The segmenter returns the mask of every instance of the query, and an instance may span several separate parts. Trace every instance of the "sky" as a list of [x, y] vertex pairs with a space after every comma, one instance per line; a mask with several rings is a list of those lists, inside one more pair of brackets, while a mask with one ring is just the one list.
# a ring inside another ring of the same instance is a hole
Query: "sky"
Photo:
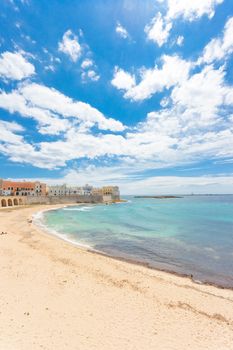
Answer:
[[82, 185], [89, 183], [95, 186], [119, 185], [123, 194], [214, 193], [233, 193], [233, 0], [63, 0], [1, 0], [0, 5], [0, 178], [19, 179], [37, 179], [52, 184]]

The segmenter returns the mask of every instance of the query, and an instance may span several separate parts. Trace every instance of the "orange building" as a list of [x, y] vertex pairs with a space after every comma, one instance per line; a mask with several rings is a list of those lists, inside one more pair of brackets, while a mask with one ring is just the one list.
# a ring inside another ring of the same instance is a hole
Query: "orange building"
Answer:
[[24, 181], [20, 182], [15, 181], [11, 181], [0, 179], [0, 195], [27, 196], [35, 196], [46, 195], [46, 184], [44, 183], [40, 183], [39, 181], [33, 182], [28, 182]]

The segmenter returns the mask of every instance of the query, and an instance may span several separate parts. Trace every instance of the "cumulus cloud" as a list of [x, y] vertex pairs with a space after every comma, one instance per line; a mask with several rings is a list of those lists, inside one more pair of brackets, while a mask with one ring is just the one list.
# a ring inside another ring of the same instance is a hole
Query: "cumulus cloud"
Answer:
[[13, 114], [14, 113], [19, 113], [21, 116], [34, 119], [38, 123], [37, 126], [38, 131], [42, 134], [58, 135], [58, 134], [66, 131], [70, 125], [69, 121], [61, 118], [57, 115], [49, 111], [50, 110], [40, 108], [33, 106], [27, 101], [19, 90], [16, 90], [10, 93], [2, 92], [0, 95], [0, 108], [4, 109], [8, 111]]
[[[126, 133], [116, 134], [100, 131], [107, 127], [111, 130], [123, 130], [122, 123], [107, 119], [99, 112], [91, 107], [71, 100], [57, 91], [37, 84], [24, 85], [14, 92], [16, 94], [7, 98], [5, 93], [5, 100], [0, 98], [0, 106], [11, 112], [26, 113], [35, 117], [38, 123], [41, 118], [50, 117], [57, 118], [63, 116], [63, 120], [69, 121], [69, 126], [64, 126], [64, 137], [51, 141], [42, 142], [35, 144], [29, 144], [17, 133], [21, 130], [16, 126], [7, 127], [9, 133], [5, 143], [1, 145], [0, 151], [14, 161], [27, 162], [35, 166], [52, 169], [58, 167], [65, 166], [66, 162], [77, 159], [86, 158], [94, 160], [104, 156], [106, 160], [116, 156], [119, 166], [132, 167], [140, 173], [147, 169], [154, 169], [177, 165], [186, 165], [207, 159], [233, 159], [233, 119], [230, 115], [227, 119], [224, 114], [225, 107], [233, 105], [233, 88], [224, 82], [225, 73], [223, 68], [215, 69], [209, 66], [179, 82], [172, 92], [171, 97], [171, 106], [149, 113], [144, 121], [139, 123], [132, 129], [128, 129]], [[94, 134], [89, 127], [96, 122], [100, 130]], [[40, 128], [46, 132], [46, 124]], [[26, 157], [24, 152], [30, 152], [30, 156]], [[79, 122], [84, 122], [84, 128]], [[73, 123], [74, 118], [78, 123]], [[47, 127], [52, 127], [52, 122]]]
[[[179, 18], [191, 22], [200, 18], [206, 14], [210, 20], [214, 15], [216, 6], [222, 3], [225, 0], [197, 0], [193, 1], [181, 0], [161, 0], [159, 1], [164, 7], [164, 3], [166, 7], [166, 13], [163, 15], [159, 12], [152, 20], [150, 24], [146, 25], [145, 30], [148, 39], [153, 41], [160, 47], [165, 44], [168, 40], [174, 21]], [[178, 46], [180, 44], [177, 42]]]
[[81, 76], [83, 81], [85, 82], [89, 81], [96, 82], [100, 79], [100, 75], [96, 72], [97, 68], [96, 65], [92, 59], [87, 58], [82, 62], [81, 67], [82, 71]]
[[[174, 166], [193, 164], [206, 159], [214, 161], [223, 160], [227, 162], [233, 159], [233, 117], [228, 111], [233, 105], [233, 87], [226, 82], [226, 74], [224, 65], [218, 69], [213, 65], [198, 66], [177, 56], [164, 55], [156, 66], [149, 69], [144, 67], [133, 73], [128, 72], [116, 66], [111, 84], [123, 92], [125, 98], [135, 101], [142, 101], [158, 93], [165, 91], [161, 104], [162, 108], [158, 110], [153, 109], [148, 113], [143, 121], [128, 129], [119, 121], [105, 116], [100, 111], [88, 104], [80, 101], [74, 100], [55, 89], [36, 83], [27, 82], [21, 83], [11, 91], [0, 91], [0, 107], [12, 114], [17, 113], [22, 117], [33, 118], [40, 133], [44, 135], [53, 135], [53, 138], [43, 137], [43, 141], [30, 141], [23, 138], [23, 128], [18, 124], [1, 121], [0, 130], [2, 137], [0, 141], [0, 152], [8, 157], [12, 161], [32, 164], [38, 167], [52, 169], [66, 166], [67, 162], [86, 158], [91, 163], [104, 157], [106, 164], [114, 159], [118, 164], [117, 169], [120, 169], [123, 183], [125, 177], [139, 177], [148, 169], [155, 169]], [[81, 68], [90, 79], [96, 79], [95, 62], [87, 57], [82, 63]], [[111, 182], [115, 178], [117, 182], [118, 174], [104, 168], [106, 175]], [[136, 178], [139, 187], [151, 183], [156, 180], [151, 177], [148, 181]], [[220, 39], [222, 47], [225, 41], [229, 43], [227, 22], [224, 34]], [[198, 185], [211, 183], [212, 180], [201, 179]], [[130, 172], [129, 168], [134, 169], [135, 173]], [[98, 175], [103, 177], [103, 172]]]
[[223, 3], [224, 0], [197, 0], [193, 1], [181, 0], [167, 0], [167, 8], [168, 6], [167, 17], [169, 19], [174, 19], [179, 17], [183, 17], [186, 20], [191, 21], [196, 20], [203, 16], [203, 15], [207, 15], [211, 19], [214, 15], [216, 6], [222, 3]]
[[98, 81], [100, 77], [94, 70], [90, 70], [86, 72], [88, 73], [87, 74], [88, 78], [89, 78], [93, 81]]
[[74, 34], [71, 30], [67, 30], [64, 34], [61, 42], [58, 43], [58, 50], [69, 56], [70, 59], [74, 62], [76, 62], [80, 57], [82, 52], [82, 48], [79, 42], [78, 36]]
[[160, 12], [153, 18], [153, 19], [150, 24], [145, 27], [145, 31], [148, 39], [153, 41], [159, 45], [160, 47], [165, 43], [166, 43], [170, 33], [170, 31], [172, 27], [172, 23], [170, 22], [166, 22], [166, 21], [162, 16]]
[[2, 53], [0, 57], [0, 77], [11, 80], [21, 80], [25, 78], [29, 77], [35, 74], [35, 69], [33, 65], [25, 59], [25, 58], [22, 53], [18, 52], [14, 52], [14, 53], [6, 51], [6, 52]]
[[121, 38], [126, 39], [130, 37], [128, 31], [127, 32], [126, 28], [123, 27], [120, 22], [117, 22], [116, 29], [115, 29], [117, 34], [121, 37]]
[[[21, 125], [14, 122], [8, 122], [0, 120], [0, 132], [1, 136], [0, 143], [0, 152], [8, 157], [8, 159], [14, 162], [26, 163], [33, 164], [33, 158], [36, 162], [36, 166], [42, 165], [35, 156], [36, 156], [35, 151], [33, 146], [24, 141], [23, 136], [18, 134], [24, 130]], [[26, 162], [25, 160], [28, 156], [28, 160]], [[38, 158], [41, 157], [38, 153]]]
[[233, 54], [233, 17], [232, 17], [230, 18], [229, 18], [225, 25], [223, 34], [221, 37], [212, 39], [207, 45], [204, 50], [203, 56], [199, 61], [199, 63], [205, 62], [206, 63], [210, 63], [216, 60], [220, 60], [224, 58], [227, 58], [232, 52]]
[[156, 67], [151, 69], [147, 69], [141, 70], [141, 81], [136, 86], [135, 82], [135, 78], [128, 73], [120, 69], [116, 68], [112, 83], [116, 88], [121, 89], [126, 91], [123, 97], [136, 101], [141, 101], [150, 98], [154, 94], [162, 91], [176, 85], [183, 81], [187, 79], [189, 72], [191, 68], [191, 63], [182, 59], [177, 56], [172, 56], [164, 55], [162, 58], [162, 67], [160, 68]]
[[222, 68], [216, 70], [211, 66], [207, 66], [199, 73], [194, 74], [190, 79], [186, 80], [179, 86], [175, 87], [172, 92], [171, 97], [174, 103], [189, 109], [194, 115], [203, 116], [210, 124], [210, 119], [218, 115], [218, 107], [222, 105], [224, 102], [225, 97], [228, 92], [229, 88], [224, 85], [224, 76], [225, 74]]
[[80, 101], [75, 101], [56, 90], [45, 86], [34, 83], [29, 83], [21, 85], [17, 90], [10, 93], [1, 92], [0, 97], [0, 107], [5, 109], [12, 113], [19, 112], [22, 116], [34, 118], [38, 122], [40, 126], [43, 126], [43, 132], [48, 131], [49, 130], [55, 134], [65, 130], [69, 127], [70, 123], [64, 120], [64, 118], [75, 119], [77, 122], [85, 124], [85, 126], [89, 128], [97, 125], [99, 129], [105, 130], [120, 131], [124, 130], [124, 126], [118, 121], [111, 118], [107, 118], [99, 111], [88, 104]]
[[124, 90], [128, 90], [135, 86], [136, 82], [135, 81], [135, 76], [130, 74], [131, 73], [126, 72], [118, 67], [115, 67], [114, 72], [114, 76], [111, 82], [113, 86], [117, 88], [118, 89]]
[[14, 122], [8, 122], [1, 120], [0, 121], [0, 125], [1, 143], [6, 143], [4, 142], [16, 144], [19, 143], [22, 139], [23, 138], [19, 135], [16, 134], [24, 130], [22, 126]]
[[82, 62], [81, 67], [82, 68], [84, 69], [89, 68], [94, 65], [94, 64], [93, 60], [92, 60], [88, 58], [87, 58]]

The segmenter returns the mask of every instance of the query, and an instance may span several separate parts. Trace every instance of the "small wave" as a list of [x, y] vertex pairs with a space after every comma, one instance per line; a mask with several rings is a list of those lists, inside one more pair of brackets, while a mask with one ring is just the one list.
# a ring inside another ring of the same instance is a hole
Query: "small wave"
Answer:
[[130, 200], [123, 200], [125, 201], [113, 203], [119, 205], [124, 204], [128, 204], [133, 202]]
[[41, 211], [33, 215], [33, 220], [34, 224], [44, 231], [51, 235], [55, 236], [65, 241], [75, 245], [81, 248], [85, 248], [91, 250], [96, 251], [92, 246], [87, 244], [81, 243], [77, 240], [75, 238], [71, 238], [71, 237], [69, 234], [61, 233], [57, 231], [54, 229], [48, 227], [43, 221], [43, 215], [44, 211]]
[[[50, 209], [45, 209], [35, 213], [32, 215], [32, 219], [35, 220], [39, 220], [43, 219], [44, 215], [44, 213], [51, 211], [55, 211], [61, 208], [48, 208]], [[64, 207], [65, 209], [65, 206]]]
[[43, 215], [43, 211], [40, 211], [32, 215], [32, 217], [34, 220], [38, 220], [42, 219]]
[[67, 207], [62, 210], [67, 211], [89, 211], [93, 209], [95, 207], [81, 207], [77, 208], [79, 207], [71, 208], [69, 208]]
[[77, 240], [73, 238], [70, 237], [70, 235], [62, 233], [60, 233], [55, 230], [49, 229], [47, 227], [47, 232], [65, 241], [73, 244], [79, 247], [88, 249], [93, 250], [94, 250], [92, 246], [87, 244], [81, 243]]

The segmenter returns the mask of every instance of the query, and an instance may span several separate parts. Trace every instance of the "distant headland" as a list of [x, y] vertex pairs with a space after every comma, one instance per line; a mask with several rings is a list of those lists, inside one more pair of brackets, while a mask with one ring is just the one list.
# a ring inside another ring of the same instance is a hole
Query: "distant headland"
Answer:
[[171, 199], [178, 198], [184, 198], [180, 196], [164, 195], [159, 195], [153, 196], [147, 195], [145, 196], [134, 196], [134, 198], [145, 198], [160, 199], [169, 199], [173, 198]]

